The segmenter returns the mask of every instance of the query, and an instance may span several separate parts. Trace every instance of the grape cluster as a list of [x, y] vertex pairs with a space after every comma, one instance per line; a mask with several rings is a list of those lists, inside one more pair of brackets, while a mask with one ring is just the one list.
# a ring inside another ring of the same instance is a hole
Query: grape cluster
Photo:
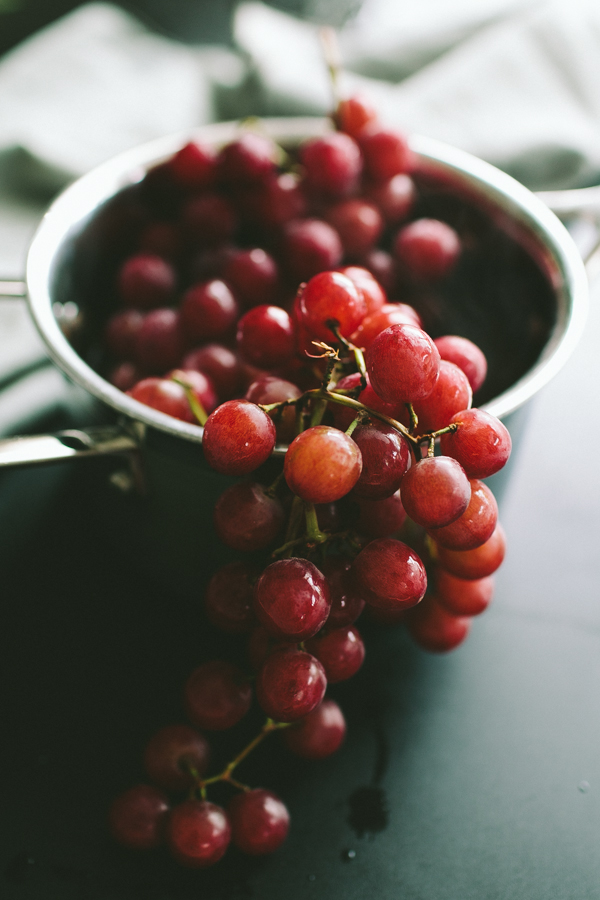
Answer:
[[[385, 625], [402, 621], [418, 645], [435, 653], [451, 650], [465, 639], [473, 617], [487, 609], [506, 546], [496, 502], [484, 480], [505, 466], [512, 444], [503, 423], [471, 404], [486, 375], [486, 357], [471, 340], [451, 334], [432, 340], [415, 309], [396, 297], [403, 279], [430, 284], [445, 278], [461, 258], [461, 238], [448, 224], [431, 218], [408, 221], [415, 199], [411, 153], [404, 136], [382, 126], [369, 104], [356, 97], [341, 102], [334, 116], [338, 131], [305, 142], [292, 160], [263, 135], [248, 131], [219, 151], [193, 142], [146, 175], [144, 189], [154, 216], [140, 232], [138, 250], [121, 264], [116, 286], [124, 307], [107, 322], [106, 344], [118, 363], [110, 378], [138, 400], [182, 420], [204, 424], [203, 453], [211, 468], [241, 479], [223, 492], [214, 509], [215, 531], [226, 546], [247, 555], [220, 568], [210, 580], [205, 598], [207, 618], [226, 633], [248, 633], [247, 669], [221, 659], [204, 662], [189, 677], [184, 692], [189, 725], [168, 726], [150, 740], [143, 759], [150, 781], [119, 796], [111, 809], [112, 833], [126, 846], [152, 847], [165, 839], [177, 861], [196, 868], [218, 862], [230, 842], [249, 854], [270, 853], [282, 843], [290, 820], [283, 802], [267, 789], [251, 789], [233, 776], [240, 762], [270, 733], [278, 730], [289, 749], [305, 758], [322, 759], [340, 747], [346, 728], [342, 711], [326, 694], [327, 685], [351, 678], [363, 663], [366, 648], [356, 623], [361, 614]], [[254, 697], [267, 718], [260, 734], [216, 775], [208, 777], [209, 747], [203, 732], [232, 728], [248, 713]], [[287, 445], [282, 472], [267, 484], [261, 470], [277, 443]], [[221, 780], [237, 790], [227, 810], [207, 800], [207, 788]], [[166, 791], [188, 791], [188, 798], [172, 805]]]

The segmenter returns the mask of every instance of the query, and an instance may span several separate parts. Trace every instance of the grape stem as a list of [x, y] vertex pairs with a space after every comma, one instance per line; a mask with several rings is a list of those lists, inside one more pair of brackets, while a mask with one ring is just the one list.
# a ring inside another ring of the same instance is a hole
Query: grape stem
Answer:
[[367, 377], [366, 366], [364, 356], [362, 349], [353, 344], [340, 334], [339, 329], [339, 323], [335, 320], [328, 320], [326, 323], [327, 327], [331, 330], [340, 344], [347, 350], [353, 354], [357, 368], [361, 376], [361, 390], [365, 389], [367, 385]]
[[196, 782], [193, 789], [193, 793], [199, 790], [202, 800], [206, 800], [206, 788], [210, 785], [219, 782], [226, 782], [243, 791], [250, 791], [249, 787], [233, 778], [232, 774], [237, 767], [271, 732], [288, 727], [292, 723], [278, 722], [268, 717], [260, 732], [254, 738], [234, 759], [230, 761], [220, 773], [205, 779], [200, 778], [196, 769], [188, 765], [188, 770]]
[[185, 381], [174, 376], [171, 380], [184, 388], [191, 411], [201, 426], [205, 426], [208, 416], [203, 406], [190, 385]]

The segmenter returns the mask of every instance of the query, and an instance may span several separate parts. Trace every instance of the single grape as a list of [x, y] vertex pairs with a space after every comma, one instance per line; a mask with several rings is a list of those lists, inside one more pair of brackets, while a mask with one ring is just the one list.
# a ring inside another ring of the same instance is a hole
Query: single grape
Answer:
[[339, 269], [342, 274], [349, 278], [361, 292], [365, 301], [366, 307], [366, 312], [365, 317], [371, 316], [385, 305], [387, 301], [385, 291], [369, 270], [361, 266], [346, 266]]
[[470, 550], [480, 546], [490, 538], [496, 527], [498, 515], [498, 507], [493, 494], [486, 484], [476, 479], [471, 479], [471, 496], [467, 510], [451, 524], [441, 527], [429, 529], [429, 533], [438, 544], [452, 550]]
[[462, 466], [469, 477], [480, 479], [488, 477], [501, 469], [506, 463], [510, 455], [512, 445], [509, 432], [499, 419], [480, 409], [472, 409], [455, 413], [450, 422], [460, 424], [455, 432], [442, 435], [440, 439], [440, 446], [443, 453], [456, 459]]
[[379, 239], [383, 230], [384, 225], [382, 217], [377, 207], [365, 200], [358, 198], [353, 198], [338, 202], [327, 210], [325, 218], [334, 228], [340, 236], [345, 255], [354, 258], [358, 258], [372, 249]]
[[357, 185], [362, 168], [362, 159], [361, 152], [357, 144], [349, 135], [337, 132], [307, 140], [301, 147], [299, 158], [304, 170], [304, 183], [311, 190], [327, 196], [344, 196], [349, 194]]
[[257, 698], [264, 712], [275, 721], [292, 722], [302, 718], [307, 715], [321, 703], [327, 686], [325, 672], [320, 662], [307, 652], [295, 649], [278, 649], [269, 655], [257, 675], [256, 688]]
[[231, 663], [219, 659], [202, 664], [192, 672], [185, 686], [184, 696], [187, 714], [195, 726], [208, 730], [225, 730], [236, 724], [249, 710], [252, 698], [252, 690], [243, 672]]
[[359, 447], [362, 459], [362, 470], [353, 490], [355, 496], [367, 499], [376, 500], [391, 496], [397, 491], [403, 478], [409, 467], [411, 459], [409, 446], [404, 438], [393, 428], [376, 420], [371, 424], [357, 426], [352, 434], [352, 438]]
[[244, 853], [254, 856], [272, 853], [282, 844], [288, 834], [290, 819], [289, 813], [285, 805], [273, 792], [263, 789], [254, 789], [237, 794], [230, 802], [228, 812], [232, 830], [232, 842]]
[[180, 311], [170, 308], [153, 309], [146, 315], [136, 335], [134, 359], [145, 371], [163, 372], [177, 365], [182, 354], [185, 343]]
[[329, 503], [338, 500], [350, 491], [358, 481], [362, 468], [360, 450], [352, 438], [335, 428], [328, 426], [316, 426], [306, 430], [297, 436], [289, 446], [284, 463], [284, 472], [286, 481], [291, 490], [305, 501], [313, 503]]
[[207, 615], [211, 622], [224, 631], [235, 633], [241, 633], [250, 630], [256, 621], [253, 610], [253, 588], [257, 573], [253, 567], [244, 562], [235, 561], [226, 564], [217, 570], [210, 580], [206, 590], [205, 605]]
[[336, 683], [354, 676], [364, 661], [365, 651], [364, 644], [357, 628], [351, 624], [321, 633], [307, 642], [306, 649], [320, 661], [324, 668], [328, 683]]
[[407, 174], [398, 174], [385, 181], [374, 184], [367, 191], [367, 198], [377, 206], [387, 224], [394, 225], [407, 218], [411, 211], [416, 198], [416, 192], [413, 180]]
[[176, 276], [173, 267], [165, 260], [158, 256], [151, 254], [138, 254], [127, 259], [122, 265], [117, 275], [117, 288], [120, 298], [127, 306], [148, 309], [162, 306], [170, 300], [174, 292], [176, 283]]
[[135, 352], [136, 340], [144, 319], [143, 313], [136, 309], [125, 309], [117, 312], [109, 319], [105, 328], [104, 336], [105, 342], [109, 350], [115, 357], [123, 359], [131, 359]]
[[282, 239], [282, 249], [283, 257], [292, 276], [299, 281], [307, 280], [320, 272], [333, 269], [340, 264], [343, 254], [342, 244], [338, 234], [329, 224], [319, 219], [310, 218], [292, 220], [284, 226]]
[[398, 531], [405, 522], [407, 515], [401, 502], [400, 490], [391, 496], [380, 500], [373, 500], [357, 498], [360, 512], [355, 524], [357, 530], [372, 537], [389, 537]]
[[278, 267], [273, 258], [263, 249], [258, 247], [252, 249], [238, 250], [233, 253], [223, 269], [222, 277], [232, 287], [235, 294], [245, 308], [270, 303], [274, 300], [278, 284]]
[[199, 401], [205, 412], [210, 413], [215, 409], [218, 403], [217, 397], [213, 386], [209, 378], [201, 372], [195, 370], [173, 369], [166, 374], [166, 378], [184, 385], [190, 388]]
[[270, 369], [281, 365], [294, 355], [296, 346], [296, 336], [293, 322], [288, 313], [280, 307], [268, 305], [258, 305], [246, 312], [238, 322], [237, 333], [237, 344], [239, 352], [245, 360], [259, 367]]
[[353, 95], [339, 102], [333, 118], [337, 128], [341, 131], [354, 137], [357, 137], [366, 125], [376, 122], [378, 117], [377, 109], [364, 97], [360, 95]]
[[436, 544], [436, 549], [439, 565], [454, 575], [460, 578], [476, 580], [486, 577], [494, 573], [499, 567], [504, 559], [506, 548], [506, 538], [502, 527], [499, 522], [491, 537], [483, 544], [473, 550], [459, 551], [451, 550]]
[[439, 354], [431, 338], [419, 328], [411, 324], [403, 325], [397, 324], [387, 328], [374, 339], [367, 350], [366, 359], [367, 370], [372, 387], [381, 398], [387, 402], [413, 402], [427, 397], [433, 390], [438, 377], [440, 362]]
[[283, 507], [277, 498], [270, 495], [264, 486], [256, 482], [242, 482], [230, 486], [219, 497], [214, 508], [214, 523], [216, 532], [221, 541], [227, 546], [240, 551], [254, 551], [268, 547], [282, 530], [285, 519]]
[[346, 722], [340, 707], [332, 699], [326, 699], [308, 715], [292, 726], [283, 730], [282, 735], [283, 740], [287, 747], [298, 756], [313, 760], [325, 758], [337, 751], [343, 742], [346, 734]]
[[435, 578], [435, 587], [436, 597], [440, 604], [455, 616], [473, 616], [481, 614], [490, 604], [494, 589], [494, 581], [492, 575], [480, 579], [470, 580], [457, 577], [443, 569], [438, 567]]
[[210, 343], [190, 351], [186, 354], [181, 362], [181, 368], [188, 370], [196, 370], [206, 375], [213, 385], [221, 402], [230, 399], [240, 391], [241, 385], [242, 366], [238, 357], [230, 349], [219, 343]]
[[393, 325], [414, 325], [420, 328], [422, 324], [419, 316], [412, 306], [402, 303], [385, 303], [382, 307], [367, 315], [356, 331], [351, 337], [352, 343], [364, 349], [368, 349], [377, 336], [383, 331]]
[[425, 593], [427, 582], [425, 568], [421, 560], [412, 548], [400, 541], [390, 538], [380, 538], [372, 541], [363, 548], [354, 561], [353, 572], [368, 604], [386, 609], [408, 608], [420, 602]]
[[325, 271], [316, 275], [300, 288], [298, 295], [297, 314], [307, 330], [318, 339], [328, 342], [336, 341], [328, 322], [335, 322], [342, 336], [347, 337], [355, 331], [366, 314], [366, 304], [362, 293], [352, 280], [339, 272]]
[[239, 306], [229, 287], [222, 280], [215, 279], [205, 283], [194, 285], [185, 292], [180, 308], [182, 325], [191, 341], [207, 341], [222, 337], [231, 331], [239, 316]]
[[316, 634], [326, 621], [331, 607], [328, 585], [324, 575], [308, 560], [290, 558], [275, 561], [266, 567], [256, 584], [254, 592], [254, 609], [258, 618], [271, 634], [280, 638], [302, 641]]
[[190, 406], [184, 387], [171, 380], [153, 377], [149, 377], [138, 382], [127, 392], [131, 397], [137, 401], [175, 418], [191, 423], [197, 423]]
[[396, 175], [408, 172], [412, 165], [412, 155], [406, 139], [402, 134], [391, 129], [385, 128], [375, 122], [365, 126], [357, 137], [359, 145], [363, 154], [365, 171], [374, 181], [385, 181]]
[[326, 578], [331, 601], [331, 608], [326, 622], [327, 628], [339, 628], [353, 624], [363, 611], [365, 602], [360, 595], [351, 575], [352, 561], [346, 557], [330, 555], [320, 564], [320, 568]]
[[217, 162], [218, 176], [221, 182], [229, 186], [237, 187], [241, 185], [261, 180], [268, 177], [276, 170], [277, 147], [270, 138], [252, 131], [246, 131], [237, 139], [225, 145], [220, 151]]
[[211, 413], [204, 427], [203, 449], [206, 460], [211, 467], [222, 474], [237, 476], [248, 474], [258, 468], [269, 456], [275, 444], [276, 434], [272, 419], [256, 405], [245, 400], [231, 400], [222, 404]]
[[449, 274], [456, 264], [461, 251], [461, 242], [455, 230], [440, 220], [423, 218], [416, 220], [405, 226], [399, 231], [394, 241], [393, 252], [410, 276], [417, 280], [430, 282], [439, 280]]
[[183, 791], [191, 787], [195, 782], [195, 777], [191, 772], [192, 768], [198, 776], [203, 776], [208, 767], [210, 755], [209, 744], [202, 735], [187, 725], [169, 725], [156, 732], [146, 746], [143, 759], [144, 768], [151, 780], [167, 791]]
[[108, 375], [108, 381], [123, 392], [130, 392], [133, 387], [140, 381], [142, 377], [139, 369], [133, 362], [123, 361], [112, 368]]
[[462, 467], [453, 458], [442, 456], [433, 456], [418, 461], [406, 474], [400, 487], [403, 506], [412, 520], [426, 528], [433, 528], [448, 525], [456, 520], [467, 510], [471, 497], [471, 485]]
[[[244, 398], [258, 404], [267, 405], [289, 399], [296, 399], [300, 397], [302, 392], [295, 384], [275, 376], [263, 376], [249, 385]], [[296, 407], [291, 405], [279, 410], [274, 410], [270, 415], [275, 425], [278, 443], [290, 443], [296, 435]]]
[[167, 844], [172, 854], [177, 861], [190, 868], [204, 868], [213, 865], [222, 858], [231, 840], [231, 827], [228, 817], [222, 808], [210, 802], [190, 799], [174, 807], [167, 820], [166, 831]]
[[172, 175], [174, 182], [183, 188], [196, 190], [205, 188], [211, 185], [214, 181], [216, 169], [216, 153], [211, 145], [192, 141], [184, 145], [167, 163], [168, 169]]
[[442, 359], [440, 363], [439, 375], [433, 390], [427, 397], [414, 403], [414, 411], [418, 419], [418, 434], [426, 434], [443, 428], [447, 426], [455, 413], [470, 408], [472, 400], [472, 390], [466, 375], [459, 367], [452, 363]]
[[153, 849], [162, 843], [166, 816], [169, 810], [169, 801], [164, 792], [150, 785], [141, 784], [127, 790], [114, 800], [109, 811], [109, 824], [112, 835], [120, 844], [133, 849]]
[[246, 189], [237, 199], [241, 203], [242, 215], [254, 225], [259, 225], [264, 228], [274, 228], [279, 227], [295, 219], [299, 219], [306, 214], [307, 206], [301, 182], [297, 175], [290, 173], [272, 175]]
[[466, 338], [454, 335], [447, 335], [434, 339], [442, 360], [447, 360], [458, 366], [466, 374], [474, 394], [482, 385], [487, 373], [487, 361], [485, 356], [478, 346]]
[[465, 640], [471, 627], [471, 618], [452, 615], [439, 603], [435, 597], [428, 597], [425, 601], [408, 614], [406, 622], [408, 631], [417, 644], [429, 652], [441, 653], [453, 650]]

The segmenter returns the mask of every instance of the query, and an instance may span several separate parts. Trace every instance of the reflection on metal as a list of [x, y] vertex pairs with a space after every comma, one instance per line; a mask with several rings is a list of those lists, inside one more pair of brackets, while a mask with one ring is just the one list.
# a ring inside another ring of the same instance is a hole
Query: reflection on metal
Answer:
[[86, 430], [67, 430], [51, 435], [26, 436], [0, 440], [0, 467], [44, 464], [88, 457], [129, 453], [138, 449], [138, 443], [119, 427], [105, 427]]

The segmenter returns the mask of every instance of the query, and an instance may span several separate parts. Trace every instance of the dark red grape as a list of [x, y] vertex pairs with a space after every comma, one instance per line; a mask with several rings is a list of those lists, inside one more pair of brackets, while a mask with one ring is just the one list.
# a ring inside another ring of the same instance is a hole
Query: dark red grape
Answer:
[[185, 389], [180, 385], [173, 381], [166, 379], [150, 377], [136, 383], [128, 392], [133, 399], [168, 415], [186, 422], [198, 424], [191, 410]]
[[172, 854], [177, 861], [190, 868], [205, 868], [214, 864], [222, 858], [231, 840], [231, 828], [229, 820], [225, 812], [221, 807], [207, 801], [188, 800], [172, 808], [167, 820], [166, 831], [167, 843]]
[[153, 310], [147, 313], [136, 337], [134, 359], [144, 369], [161, 373], [177, 365], [182, 354], [184, 346], [184, 335], [179, 311], [171, 308], [162, 308]]
[[307, 643], [306, 649], [320, 661], [324, 668], [328, 683], [336, 683], [347, 679], [353, 676], [361, 666], [364, 660], [365, 652], [364, 644], [357, 628], [351, 624], [321, 633]]
[[440, 220], [423, 218], [406, 225], [398, 233], [393, 244], [393, 252], [411, 277], [420, 281], [436, 281], [447, 275], [455, 265], [461, 252], [461, 242], [456, 232], [448, 225]]
[[425, 593], [427, 582], [426, 572], [422, 561], [412, 548], [400, 541], [390, 538], [380, 538], [370, 542], [363, 548], [354, 561], [353, 571], [361, 589], [364, 590], [364, 598], [368, 604], [386, 609], [408, 608], [420, 602]]
[[206, 460], [211, 467], [222, 474], [238, 476], [248, 474], [260, 466], [269, 456], [275, 444], [276, 435], [273, 423], [269, 416], [256, 405], [245, 400], [230, 400], [220, 405], [209, 417], [204, 428], [203, 448]]
[[485, 356], [478, 346], [466, 338], [453, 335], [446, 335], [434, 340], [442, 360], [447, 360], [458, 366], [466, 374], [474, 394], [480, 388], [484, 381], [487, 373], [487, 361]]
[[115, 366], [110, 372], [107, 379], [116, 387], [123, 392], [129, 392], [141, 379], [141, 373], [138, 367], [133, 362], [124, 361]]
[[237, 250], [228, 261], [223, 270], [222, 277], [233, 289], [236, 296], [246, 308], [270, 303], [274, 300], [278, 283], [278, 268], [273, 258], [261, 248], [255, 248], [244, 250]]
[[267, 228], [281, 226], [294, 219], [299, 219], [305, 215], [307, 205], [298, 176], [291, 173], [284, 173], [277, 175], [273, 175], [261, 182], [246, 189], [242, 196], [237, 198], [241, 201], [242, 214], [253, 222]]
[[471, 497], [471, 485], [462, 467], [453, 458], [442, 456], [424, 458], [414, 464], [403, 479], [400, 489], [403, 505], [407, 513], [414, 522], [427, 528], [432, 528], [448, 525], [456, 520], [467, 510]]
[[285, 479], [291, 490], [303, 499], [312, 503], [331, 503], [344, 496], [354, 487], [361, 473], [362, 465], [360, 451], [352, 438], [335, 428], [328, 426], [315, 426], [299, 434], [289, 446], [284, 463]]
[[363, 154], [365, 171], [374, 181], [385, 181], [398, 174], [406, 173], [412, 167], [412, 154], [405, 137], [398, 132], [381, 126], [375, 122], [365, 126], [357, 137], [361, 149]]
[[[295, 384], [275, 376], [265, 376], [249, 385], [244, 398], [258, 404], [267, 405], [280, 402], [287, 399], [296, 399], [300, 397], [302, 392]], [[278, 443], [290, 443], [296, 435], [296, 407], [292, 405], [275, 412], [270, 413], [275, 425]]]
[[275, 851], [283, 842], [288, 834], [290, 819], [289, 813], [283, 802], [273, 792], [263, 789], [254, 789], [237, 794], [230, 802], [228, 810], [232, 831], [232, 841], [242, 852], [254, 856], [268, 854]]
[[365, 317], [370, 316], [379, 310], [386, 304], [387, 300], [385, 292], [382, 287], [369, 270], [360, 266], [346, 266], [339, 269], [339, 271], [351, 280], [361, 292], [365, 301], [366, 307], [366, 312]]
[[181, 148], [166, 164], [173, 178], [174, 182], [184, 188], [197, 190], [208, 187], [214, 180], [216, 168], [216, 153], [211, 145], [190, 141]]
[[255, 618], [253, 610], [253, 587], [258, 573], [251, 566], [244, 562], [237, 561], [228, 563], [217, 570], [210, 580], [206, 590], [205, 605], [208, 618], [218, 627], [225, 631], [233, 633], [241, 633], [249, 630], [255, 622]]
[[135, 352], [136, 340], [144, 319], [143, 313], [136, 309], [126, 309], [113, 314], [107, 323], [104, 335], [105, 341], [109, 350], [116, 358], [131, 359]]
[[307, 652], [295, 649], [279, 649], [270, 654], [265, 661], [257, 676], [256, 687], [257, 698], [266, 715], [277, 721], [290, 722], [300, 719], [307, 715], [321, 703], [327, 686], [325, 672], [320, 662]]
[[354, 496], [374, 500], [383, 499], [395, 493], [410, 465], [411, 458], [409, 446], [404, 438], [393, 428], [375, 420], [372, 424], [357, 426], [351, 436], [360, 449], [362, 460], [362, 469], [361, 474], [353, 489]]
[[238, 322], [237, 335], [238, 350], [245, 360], [257, 366], [265, 368], [274, 368], [283, 364], [294, 355], [296, 346], [296, 336], [293, 322], [288, 313], [280, 307], [267, 305], [258, 305], [246, 312]]
[[270, 138], [252, 131], [246, 131], [237, 139], [225, 145], [220, 151], [217, 163], [218, 167], [218, 176], [223, 183], [237, 187], [241, 185], [264, 179], [274, 172], [277, 155], [277, 147]]
[[369, 251], [377, 242], [383, 230], [383, 221], [380, 213], [375, 205], [359, 198], [354, 198], [341, 201], [329, 208], [326, 213], [326, 219], [335, 229], [340, 237], [345, 255], [354, 258], [360, 257]]
[[452, 550], [470, 550], [482, 545], [490, 538], [495, 529], [497, 523], [498, 511], [497, 503], [491, 490], [481, 481], [474, 478], [471, 482], [471, 498], [465, 512], [452, 523], [442, 527], [432, 528], [428, 531], [438, 544]]
[[267, 566], [255, 585], [254, 596], [254, 609], [258, 618], [271, 634], [280, 638], [302, 641], [316, 634], [326, 621], [329, 614], [331, 605], [328, 586], [325, 577], [313, 563], [302, 559], [290, 558], [276, 561]]
[[208, 766], [210, 755], [209, 744], [202, 735], [187, 725], [171, 725], [163, 728], [153, 736], [146, 746], [143, 759], [144, 767], [150, 779], [164, 789], [171, 791], [183, 791], [195, 784], [195, 778], [191, 773], [191, 768], [200, 776], [204, 775]]
[[237, 216], [232, 205], [226, 198], [215, 192], [207, 192], [198, 196], [194, 196], [185, 203], [182, 210], [182, 224], [189, 241], [193, 245], [217, 245], [230, 240], [235, 234], [238, 224]]
[[214, 508], [214, 524], [217, 535], [227, 546], [240, 551], [254, 551], [268, 547], [282, 530], [285, 518], [284, 510], [279, 500], [269, 494], [264, 486], [256, 482], [241, 482], [226, 489], [219, 497]]
[[362, 156], [357, 143], [347, 134], [336, 132], [310, 139], [300, 147], [300, 161], [304, 169], [304, 182], [309, 189], [327, 196], [344, 196], [349, 194], [357, 185], [362, 168]]
[[168, 798], [161, 790], [149, 785], [141, 784], [127, 790], [116, 798], [112, 803], [109, 814], [109, 824], [112, 835], [120, 844], [133, 849], [152, 849], [162, 844], [165, 821], [169, 808]]
[[211, 343], [193, 350], [186, 354], [181, 363], [181, 369], [194, 370], [204, 373], [211, 381], [221, 402], [230, 399], [241, 390], [242, 368], [239, 358], [229, 348], [217, 343]]
[[223, 336], [230, 332], [239, 316], [239, 306], [229, 287], [221, 280], [216, 279], [211, 281], [193, 286], [186, 291], [183, 297], [181, 305], [181, 321], [186, 333], [192, 341], [212, 340]]
[[340, 238], [336, 231], [327, 223], [319, 219], [306, 218], [293, 220], [286, 224], [283, 231], [283, 255], [291, 274], [299, 281], [307, 280], [322, 271], [334, 269], [341, 262], [343, 250]]
[[346, 732], [346, 721], [340, 708], [332, 699], [326, 699], [309, 714], [291, 727], [285, 729], [282, 733], [283, 740], [289, 749], [297, 755], [304, 758], [314, 760], [328, 757], [338, 750], [344, 740]]
[[372, 500], [357, 498], [360, 510], [359, 516], [355, 524], [357, 530], [372, 537], [387, 537], [397, 532], [405, 522], [407, 514], [401, 502], [400, 490], [383, 500]]
[[353, 624], [362, 612], [365, 603], [359, 593], [351, 575], [352, 561], [345, 557], [331, 555], [326, 557], [320, 567], [327, 580], [331, 602], [330, 612], [326, 623], [328, 628], [338, 628]]
[[480, 479], [488, 477], [501, 469], [506, 463], [510, 455], [512, 445], [509, 432], [500, 420], [480, 409], [471, 409], [456, 413], [451, 419], [451, 423], [460, 423], [456, 432], [442, 435], [440, 441], [442, 453], [455, 458], [462, 466], [469, 477]]
[[366, 357], [367, 369], [372, 387], [386, 402], [413, 402], [427, 397], [433, 390], [438, 377], [440, 362], [439, 354], [431, 338], [419, 328], [413, 325], [392, 325], [379, 334], [369, 346]]
[[252, 698], [252, 690], [243, 672], [231, 663], [220, 660], [214, 660], [201, 665], [193, 671], [185, 685], [185, 706], [190, 719], [196, 726], [208, 730], [225, 730], [236, 724], [249, 710]]
[[122, 301], [129, 306], [146, 309], [158, 307], [168, 302], [174, 293], [176, 278], [174, 269], [167, 261], [158, 256], [150, 254], [139, 254], [126, 260], [119, 270], [117, 277], [117, 288]]

